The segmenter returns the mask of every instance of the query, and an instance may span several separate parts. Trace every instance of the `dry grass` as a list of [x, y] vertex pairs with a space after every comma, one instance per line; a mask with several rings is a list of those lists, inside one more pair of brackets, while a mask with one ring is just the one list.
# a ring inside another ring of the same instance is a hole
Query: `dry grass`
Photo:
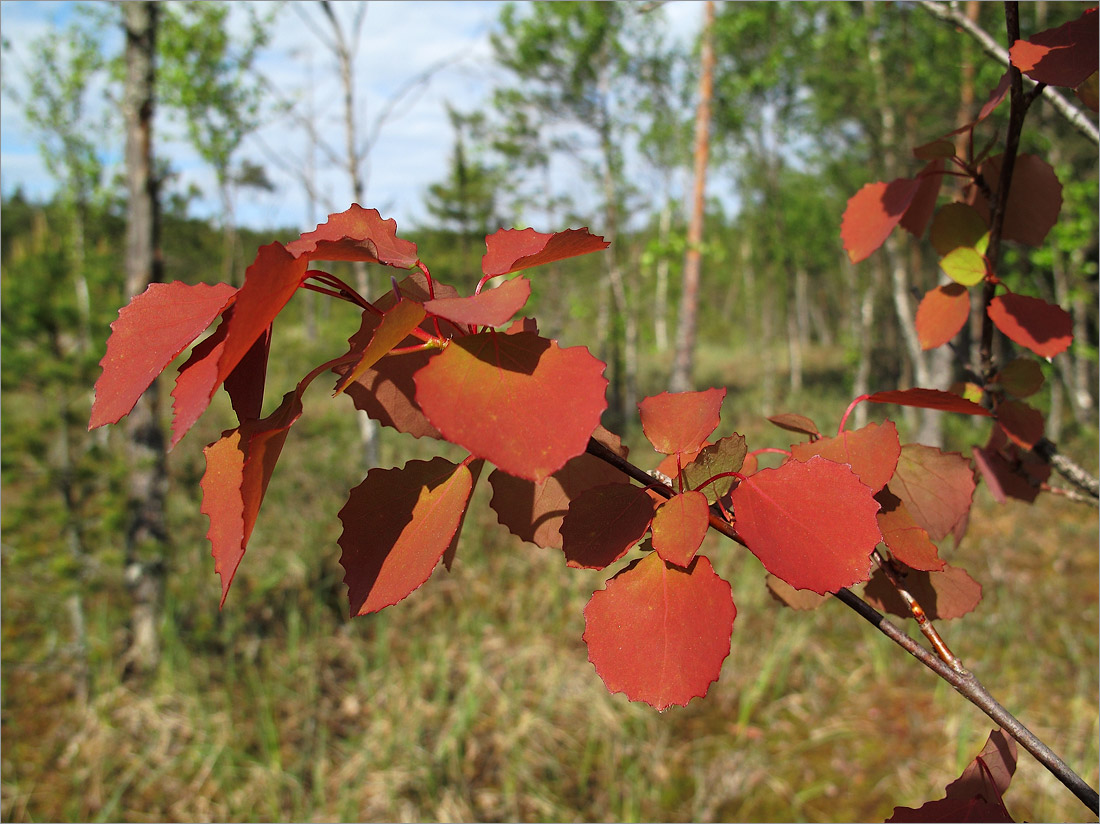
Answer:
[[[3, 576], [3, 820], [623, 820], [882, 820], [897, 805], [917, 806], [937, 796], [981, 747], [992, 726], [982, 714], [834, 600], [808, 615], [779, 608], [765, 593], [761, 565], [741, 549], [712, 536], [704, 550], [733, 585], [739, 612], [730, 656], [707, 697], [661, 714], [608, 693], [585, 658], [582, 609], [606, 575], [565, 569], [561, 554], [517, 543], [494, 519], [482, 479], [452, 573], [442, 570], [404, 602], [370, 618], [348, 621], [338, 561], [336, 512], [357, 481], [354, 423], [341, 407], [337, 415], [309, 408], [289, 442], [225, 612], [216, 612], [218, 590], [196, 502], [198, 447], [218, 426], [193, 434], [174, 456], [181, 480], [172, 513], [176, 528], [159, 672], [145, 681], [122, 682], [118, 667], [127, 598], [118, 575], [105, 569], [85, 591], [93, 695], [83, 707], [74, 697], [75, 649], [54, 592], [59, 583], [46, 562], [14, 567], [9, 558], [39, 558], [25, 546], [13, 556], [7, 546], [46, 539], [41, 529], [14, 532], [6, 522]], [[1002, 702], [1095, 785], [1098, 781], [1097, 512], [1060, 500], [996, 507], [982, 491], [963, 547], [947, 554], [985, 586], [977, 612], [941, 628], [954, 648]], [[1024, 753], [1006, 803], [1018, 820], [1096, 820]], [[416, 442], [400, 459], [432, 453], [438, 445]]]

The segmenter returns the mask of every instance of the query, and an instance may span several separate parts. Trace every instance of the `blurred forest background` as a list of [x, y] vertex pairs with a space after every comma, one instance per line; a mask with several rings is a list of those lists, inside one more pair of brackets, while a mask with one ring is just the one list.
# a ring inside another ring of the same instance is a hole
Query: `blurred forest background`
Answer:
[[[368, 468], [438, 454], [439, 445], [371, 428], [344, 399], [311, 394], [286, 448], [224, 611], [199, 505], [202, 447], [235, 423], [227, 407], [213, 410], [168, 458], [161, 538], [131, 545], [133, 455], [125, 426], [85, 431], [109, 325], [130, 296], [124, 263], [130, 190], [114, 169], [125, 148], [126, 63], [119, 35], [129, 4], [91, 3], [15, 61], [5, 42], [4, 82], [35, 134], [56, 187], [48, 200], [6, 191], [2, 205], [2, 817], [6, 820], [875, 820], [938, 796], [981, 747], [991, 727], [984, 716], [833, 604], [797, 615], [771, 602], [755, 558], [716, 541], [707, 553], [733, 585], [739, 611], [732, 652], [708, 697], [662, 715], [607, 693], [585, 658], [582, 607], [604, 575], [566, 569], [559, 554], [519, 543], [475, 501], [454, 568], [385, 613], [350, 621], [339, 559], [337, 511]], [[753, 448], [791, 443], [765, 416], [791, 410], [833, 427], [851, 398], [866, 391], [965, 381], [969, 342], [922, 354], [911, 331], [918, 297], [938, 282], [936, 258], [924, 244], [899, 234], [862, 265], [850, 265], [838, 240], [844, 202], [865, 183], [915, 173], [910, 149], [971, 120], [1004, 70], [963, 34], [914, 3], [718, 3], [710, 28], [714, 57], [703, 242], [688, 244], [705, 4], [697, 4], [698, 38], [671, 40], [665, 3], [558, 3], [490, 5], [497, 85], [486, 107], [445, 111], [451, 134], [447, 174], [422, 192], [424, 220], [399, 227], [437, 277], [467, 294], [479, 278], [484, 235], [502, 226], [587, 227], [613, 241], [610, 251], [536, 271], [529, 313], [565, 345], [586, 345], [610, 365], [609, 423], [648, 465], [632, 412], [637, 399], [669, 388], [678, 349], [690, 348], [689, 384], [728, 387], [722, 432], [742, 431]], [[163, 280], [239, 282], [258, 245], [292, 239], [309, 226], [243, 227], [235, 216], [243, 201], [273, 189], [271, 166], [286, 159], [241, 149], [263, 123], [300, 131], [308, 151], [292, 170], [315, 221], [350, 204], [329, 202], [321, 174], [341, 174], [355, 200], [372, 207], [366, 173], [378, 132], [405, 92], [366, 104], [355, 84], [365, 4], [252, 4], [249, 26], [228, 28], [226, 3], [157, 3], [152, 178], [162, 220], [158, 261]], [[986, 587], [979, 611], [943, 630], [994, 694], [1095, 786], [1098, 780], [1097, 512], [1054, 496], [997, 506], [981, 487], [966, 541], [940, 551]], [[1092, 472], [1097, 471], [1097, 151], [1046, 104], [1030, 114], [1022, 148], [1049, 159], [1065, 186], [1061, 219], [1042, 249], [1012, 248], [1001, 277], [1072, 312], [1075, 344], [1044, 367], [1047, 436]], [[269, 402], [317, 363], [341, 353], [359, 321], [351, 309], [302, 291], [280, 317], [270, 363]], [[1087, 811], [1024, 754], [1007, 805], [1027, 820], [1087, 820]], [[256, 64], [277, 26], [311, 29], [310, 95], [275, 90]], [[220, 214], [198, 218], [168, 154], [156, 153], [158, 128], [172, 121], [212, 172]], [[898, 412], [903, 438], [965, 451], [987, 437], [979, 422]], [[1025, 35], [1078, 17], [1083, 4], [1042, 2], [1021, 7]], [[699, 314], [684, 320], [682, 274], [693, 250], [700, 254]], [[969, 3], [964, 11], [1001, 41], [1001, 5]], [[339, 108], [342, 128], [319, 130], [312, 114], [322, 95]], [[390, 273], [344, 270], [332, 270], [381, 291]], [[1002, 135], [1007, 105], [978, 134]]]

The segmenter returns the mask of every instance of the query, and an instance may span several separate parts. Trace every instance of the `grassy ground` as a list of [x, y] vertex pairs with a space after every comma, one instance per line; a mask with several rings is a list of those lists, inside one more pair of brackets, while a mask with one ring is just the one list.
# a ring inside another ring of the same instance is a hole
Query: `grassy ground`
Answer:
[[[218, 424], [206, 423], [174, 452], [173, 532], [159, 671], [144, 680], [123, 681], [117, 659], [123, 645], [127, 595], [116, 563], [98, 565], [80, 590], [88, 634], [84, 651], [75, 645], [66, 609], [72, 571], [52, 560], [61, 541], [58, 525], [12, 518], [35, 488], [31, 478], [8, 474], [4, 487], [2, 816], [4, 820], [882, 820], [898, 805], [916, 806], [938, 796], [983, 745], [992, 724], [979, 712], [835, 600], [810, 614], [781, 609], [766, 595], [760, 563], [738, 547], [710, 536], [704, 551], [733, 586], [738, 611], [731, 653], [708, 697], [660, 714], [607, 692], [585, 657], [582, 609], [606, 574], [565, 569], [561, 554], [518, 543], [494, 519], [484, 478], [475, 495], [454, 570], [437, 574], [403, 603], [369, 618], [348, 620], [339, 557], [337, 511], [361, 476], [353, 417], [318, 390], [292, 433], [224, 612], [217, 612], [218, 587], [197, 502], [202, 444], [216, 437]], [[943, 552], [985, 586], [978, 611], [941, 627], [949, 643], [1001, 701], [1096, 786], [1098, 779], [1097, 511], [1054, 498], [997, 507], [981, 488], [968, 535], [960, 549]], [[1096, 820], [1025, 752], [1005, 802], [1017, 820]], [[702, 353], [702, 377], [731, 385], [723, 426], [747, 433], [751, 446], [783, 445], [783, 433], [760, 423], [747, 393], [752, 367]], [[813, 386], [788, 406], [834, 427], [846, 401]], [[437, 453], [438, 445], [386, 437], [384, 459], [393, 463]], [[75, 674], [85, 660], [92, 679], [89, 701], [77, 701]], [[5, 399], [5, 422], [18, 419], [19, 399]]]

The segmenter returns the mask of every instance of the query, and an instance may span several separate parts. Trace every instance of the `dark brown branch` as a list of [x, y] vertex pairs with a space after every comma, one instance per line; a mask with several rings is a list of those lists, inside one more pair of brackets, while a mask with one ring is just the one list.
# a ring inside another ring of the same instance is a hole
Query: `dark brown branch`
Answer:
[[[955, 667], [933, 654], [849, 589], [841, 589], [835, 593], [837, 599], [853, 610], [886, 636], [951, 685], [955, 690], [985, 713], [1029, 752], [1096, 814], [1100, 810], [1100, 796], [1056, 754], [997, 701], [973, 674], [963, 667], [956, 657]], [[591, 437], [586, 452], [611, 465], [666, 498], [672, 498], [674, 490]], [[744, 542], [716, 507], [712, 507], [710, 521], [713, 528], [743, 546]]]

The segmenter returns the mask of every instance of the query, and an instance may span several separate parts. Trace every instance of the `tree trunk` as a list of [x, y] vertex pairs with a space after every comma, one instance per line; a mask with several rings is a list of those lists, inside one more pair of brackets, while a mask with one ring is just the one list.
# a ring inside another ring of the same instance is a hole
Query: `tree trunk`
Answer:
[[[165, 501], [168, 483], [163, 435], [159, 417], [158, 382], [154, 382], [138, 401], [126, 422], [130, 465], [129, 518], [125, 547], [125, 581], [132, 595], [130, 645], [123, 657], [125, 671], [139, 673], [152, 671], [159, 658], [158, 622], [163, 591], [164, 559], [167, 540]], [[159, 187], [152, 162], [156, 33], [159, 2], [122, 2], [125, 36], [126, 80], [123, 106], [126, 125], [125, 163], [128, 193], [126, 245], [126, 290], [129, 295], [138, 295], [151, 283], [161, 281]]]
[[701, 250], [703, 235], [706, 179], [709, 151], [710, 108], [713, 89], [714, 56], [713, 45], [713, 25], [715, 13], [713, 0], [707, 0], [704, 19], [700, 82], [694, 134], [694, 181], [692, 213], [688, 231], [674, 360], [668, 388], [675, 393], [693, 389], [693, 376], [699, 282], [701, 265]]
[[667, 318], [669, 259], [665, 249], [670, 234], [672, 211], [671, 202], [666, 198], [659, 220], [658, 247], [660, 251], [656, 265], [656, 277], [654, 301], [654, 329], [656, 352], [665, 353], [669, 347]]

